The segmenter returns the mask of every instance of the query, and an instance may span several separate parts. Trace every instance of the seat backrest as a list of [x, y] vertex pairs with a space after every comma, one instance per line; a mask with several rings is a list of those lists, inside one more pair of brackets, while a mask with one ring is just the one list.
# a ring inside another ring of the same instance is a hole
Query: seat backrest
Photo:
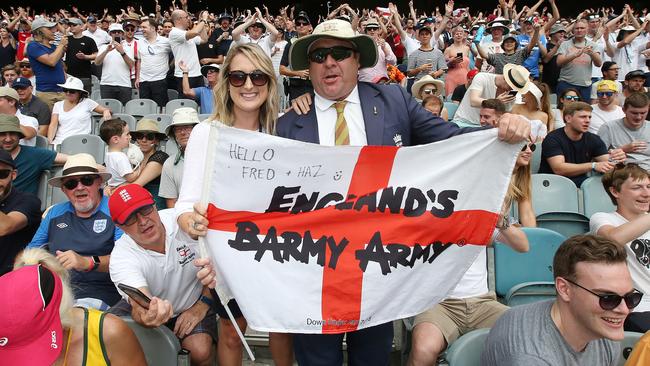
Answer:
[[600, 176], [588, 177], [582, 184], [581, 188], [583, 195], [583, 201], [585, 216], [589, 218], [596, 212], [610, 212], [615, 210], [616, 206], [611, 201], [603, 186]]
[[549, 229], [561, 234], [567, 238], [576, 235], [586, 234], [589, 230], [589, 219], [583, 215], [578, 213], [564, 212], [547, 212], [536, 217], [537, 223], [537, 227]]
[[628, 358], [634, 347], [642, 336], [644, 336], [644, 333], [639, 333], [635, 332], [625, 331], [624, 334], [624, 338], [621, 342], [621, 356], [618, 363], [619, 366], [624, 366]]
[[48, 181], [51, 176], [50, 171], [46, 170], [41, 173], [39, 180], [37, 195], [41, 203], [40, 209], [43, 211], [49, 206], [50, 195], [49, 194], [50, 190], [49, 188]]
[[531, 172], [532, 174], [536, 174], [539, 170], [541, 164], [542, 152], [542, 146], [541, 142], [537, 142], [535, 151], [532, 154], [530, 162], [531, 168]]
[[173, 366], [177, 366], [177, 357], [181, 347], [178, 339], [169, 328], [163, 325], [156, 328], [146, 328], [138, 324], [131, 317], [124, 317], [122, 318], [135, 334], [144, 352], [146, 359], [148, 365]]
[[480, 365], [480, 360], [484, 345], [490, 330], [489, 328], [481, 328], [465, 334], [451, 344], [448, 349], [445, 357], [449, 366], [463, 366]]
[[177, 109], [183, 107], [188, 107], [193, 108], [198, 111], [199, 111], [199, 107], [197, 103], [193, 100], [189, 99], [174, 99], [176, 100], [171, 100], [166, 104], [165, 109], [165, 113], [171, 115]]
[[551, 174], [532, 174], [532, 202], [535, 215], [538, 215], [549, 212], [571, 212], [580, 213], [578, 197], [578, 189], [570, 179], [559, 175]]
[[122, 103], [118, 100], [116, 99], [106, 98], [102, 98], [97, 101], [98, 104], [103, 107], [110, 109], [110, 110], [112, 114], [117, 113], [122, 113], [123, 111], [123, 107]]
[[139, 89], [137, 88], [132, 88], [132, 93], [131, 99], [138, 99], [140, 98]]
[[528, 282], [513, 286], [506, 295], [505, 300], [506, 305], [511, 307], [549, 299], [554, 299], [557, 294], [554, 282], [540, 281], [535, 282]]
[[158, 123], [159, 131], [162, 133], [164, 133], [166, 127], [170, 125], [172, 122], [172, 118], [170, 115], [166, 114], [148, 114], [150, 115], [146, 115], [142, 118], [152, 119]]
[[168, 140], [164, 142], [163, 148], [166, 153], [168, 154], [170, 159], [174, 159], [178, 151], [179, 151], [178, 146], [173, 138], [169, 138]]
[[458, 104], [451, 102], [444, 102], [444, 106], [447, 110], [448, 114], [448, 119], [451, 121], [454, 117], [458, 107]]
[[168, 100], [172, 100], [179, 99], [179, 93], [177, 90], [173, 89], [168, 89], [167, 92]]
[[553, 258], [557, 249], [566, 238], [560, 234], [550, 230], [541, 228], [531, 228], [523, 227], [522, 229], [528, 238], [529, 244], [529, 251], [525, 253], [519, 253], [502, 243], [495, 243], [494, 248], [494, 267], [496, 287], [496, 291], [499, 296], [505, 296], [510, 289], [514, 286], [525, 282], [548, 281], [554, 281], [552, 268]]
[[106, 148], [105, 144], [98, 135], [83, 134], [81, 135], [75, 135], [65, 138], [62, 142], [60, 148], [60, 152], [65, 154], [72, 155], [80, 153], [87, 153], [93, 156], [98, 164], [103, 164]]
[[43, 136], [39, 135], [36, 135], [35, 146], [40, 148], [49, 149], [49, 142], [47, 138]]
[[132, 131], [136, 129], [136, 124], [137, 122], [135, 117], [129, 114], [123, 113], [116, 113], [112, 115], [115, 118], [119, 118], [126, 122], [129, 127], [129, 130]]
[[129, 114], [136, 116], [143, 116], [149, 114], [154, 114], [158, 113], [158, 107], [156, 102], [152, 100], [148, 99], [132, 99], [126, 103], [124, 109], [124, 113]]

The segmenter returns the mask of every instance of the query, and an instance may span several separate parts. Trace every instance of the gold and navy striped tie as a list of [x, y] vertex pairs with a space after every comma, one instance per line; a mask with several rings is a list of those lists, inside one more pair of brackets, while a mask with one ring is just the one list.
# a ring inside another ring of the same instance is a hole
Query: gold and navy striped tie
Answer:
[[337, 112], [337, 118], [335, 128], [335, 145], [349, 145], [350, 143], [348, 126], [343, 112], [347, 102], [346, 100], [335, 102], [333, 105]]

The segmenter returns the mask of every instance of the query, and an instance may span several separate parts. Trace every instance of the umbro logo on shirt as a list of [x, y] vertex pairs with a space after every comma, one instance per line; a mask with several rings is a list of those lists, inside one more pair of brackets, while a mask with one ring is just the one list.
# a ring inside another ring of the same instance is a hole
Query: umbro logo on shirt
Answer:
[[65, 223], [60, 223], [56, 225], [58, 226], [57, 227], [61, 229], [63, 229], [69, 226]]

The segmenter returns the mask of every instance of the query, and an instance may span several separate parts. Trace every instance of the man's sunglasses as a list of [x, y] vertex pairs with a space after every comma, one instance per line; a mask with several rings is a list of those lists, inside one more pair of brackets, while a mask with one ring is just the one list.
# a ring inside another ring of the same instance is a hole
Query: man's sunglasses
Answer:
[[155, 205], [151, 204], [140, 208], [135, 211], [129, 215], [122, 225], [129, 226], [134, 224], [137, 220], [137, 215], [140, 214], [141, 216], [145, 216], [145, 217], [149, 215], [153, 212], [154, 206]]
[[423, 89], [423, 93], [428, 95], [433, 94], [437, 92], [437, 89]]
[[614, 92], [609, 91], [607, 92], [597, 92], [597, 97], [604, 97], [604, 96], [608, 97], [612, 97], [614, 94]]
[[253, 85], [258, 86], [262, 86], [266, 85], [269, 81], [269, 76], [260, 70], [256, 70], [250, 73], [246, 73], [242, 71], [232, 71], [228, 73], [227, 77], [230, 84], [234, 87], [241, 87], [246, 83], [246, 79], [249, 77]]
[[95, 181], [98, 177], [94, 175], [89, 175], [87, 176], [82, 176], [77, 179], [78, 178], [73, 178], [65, 180], [62, 184], [64, 188], [68, 190], [72, 190], [76, 188], [78, 185], [80, 181], [83, 186], [89, 187], [87, 186], [92, 186]]
[[10, 174], [13, 170], [14, 169], [3, 169], [1, 170], [0, 171], [0, 179], [6, 179]]
[[20, 64], [20, 68], [31, 68], [31, 65], [29, 64]]
[[307, 26], [311, 24], [307, 22], [296, 22], [296, 24], [295, 22], [296, 26]]
[[526, 151], [527, 147], [530, 148], [531, 152], [534, 152], [536, 149], [536, 144], [532, 143], [531, 143], [524, 145], [521, 150], [522, 152]]
[[642, 292], [635, 290], [623, 296], [616, 294], [599, 294], [592, 291], [570, 280], [565, 278], [566, 281], [598, 297], [599, 297], [599, 303], [600, 307], [604, 310], [612, 310], [619, 306], [619, 305], [623, 299], [626, 305], [630, 310], [635, 308], [640, 302], [643, 296]]
[[347, 47], [335, 46], [336, 47], [324, 48], [319, 48], [312, 50], [309, 54], [309, 58], [311, 62], [315, 62], [320, 64], [324, 63], [330, 54], [335, 61], [339, 62], [348, 58], [352, 56], [355, 50]]
[[133, 132], [131, 133], [136, 140], [144, 139], [148, 140], [153, 141], [156, 139], [156, 134], [154, 133], [141, 133]]
[[578, 96], [564, 96], [565, 101], [566, 100], [579, 101], [580, 97]]

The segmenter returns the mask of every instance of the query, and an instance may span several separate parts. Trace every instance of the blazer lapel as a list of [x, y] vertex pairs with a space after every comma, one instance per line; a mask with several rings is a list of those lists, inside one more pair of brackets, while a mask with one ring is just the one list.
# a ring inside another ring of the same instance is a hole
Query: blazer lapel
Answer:
[[312, 104], [312, 105], [307, 115], [298, 116], [295, 123], [297, 130], [295, 135], [295, 139], [299, 141], [314, 143], [318, 144], [320, 143], [319, 138], [317, 116], [315, 110], [316, 106]]
[[383, 136], [385, 124], [384, 121], [384, 104], [381, 98], [377, 98], [379, 91], [364, 83], [359, 83], [358, 88], [364, 122], [365, 126], [367, 141], [368, 145], [383, 145]]

